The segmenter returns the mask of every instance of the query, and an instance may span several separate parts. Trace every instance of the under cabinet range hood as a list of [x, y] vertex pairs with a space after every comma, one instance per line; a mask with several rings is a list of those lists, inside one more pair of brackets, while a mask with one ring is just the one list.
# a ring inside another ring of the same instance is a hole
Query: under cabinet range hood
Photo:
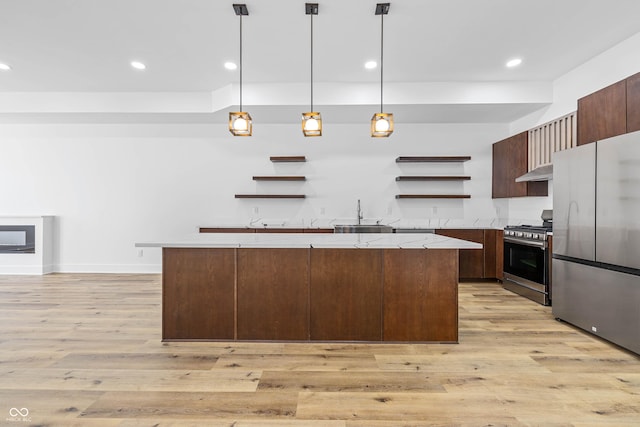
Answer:
[[546, 165], [540, 166], [525, 174], [515, 179], [516, 182], [541, 181], [550, 181], [553, 177], [553, 164], [548, 164]]

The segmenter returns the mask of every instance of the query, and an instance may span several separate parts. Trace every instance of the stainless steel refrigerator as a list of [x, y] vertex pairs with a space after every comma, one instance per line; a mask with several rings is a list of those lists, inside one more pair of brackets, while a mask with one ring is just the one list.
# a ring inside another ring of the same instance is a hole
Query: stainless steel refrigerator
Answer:
[[553, 290], [553, 312], [554, 316], [634, 352], [640, 354], [640, 132], [634, 132], [555, 153], [553, 160], [553, 207], [554, 211], [552, 276]]

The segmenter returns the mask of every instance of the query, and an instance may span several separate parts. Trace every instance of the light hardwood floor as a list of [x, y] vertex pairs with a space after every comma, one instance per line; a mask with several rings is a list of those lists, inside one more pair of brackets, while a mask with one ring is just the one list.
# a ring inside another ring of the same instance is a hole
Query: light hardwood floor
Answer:
[[[0, 276], [0, 425], [79, 426], [355, 426], [640, 426], [640, 358], [553, 319], [551, 310], [502, 289], [497, 283], [460, 283], [460, 344], [404, 344], [296, 343], [161, 343], [161, 288], [159, 275], [56, 274], [40, 277]], [[11, 408], [29, 410], [25, 420]]]

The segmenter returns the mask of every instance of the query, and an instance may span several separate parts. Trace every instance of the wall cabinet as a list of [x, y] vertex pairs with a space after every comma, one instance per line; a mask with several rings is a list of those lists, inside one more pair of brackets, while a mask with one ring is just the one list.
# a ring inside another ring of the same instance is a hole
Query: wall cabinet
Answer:
[[582, 145], [626, 133], [627, 132], [626, 103], [626, 80], [623, 80], [599, 90], [578, 100], [578, 129], [577, 133], [578, 145]]
[[627, 79], [627, 88], [626, 86], [627, 94], [626, 98], [627, 106], [627, 132], [632, 132], [640, 130], [640, 72]]
[[622, 134], [640, 130], [640, 72], [625, 79], [597, 91], [578, 100], [578, 145], [582, 145]]
[[493, 144], [492, 198], [499, 198], [537, 196], [548, 196], [548, 184], [546, 181], [530, 182], [515, 182], [516, 178], [528, 172], [528, 133], [526, 131]]
[[459, 279], [501, 279], [503, 272], [503, 251], [502, 230], [488, 229], [437, 229], [436, 234], [442, 235], [483, 244], [483, 249], [463, 249], [459, 250]]

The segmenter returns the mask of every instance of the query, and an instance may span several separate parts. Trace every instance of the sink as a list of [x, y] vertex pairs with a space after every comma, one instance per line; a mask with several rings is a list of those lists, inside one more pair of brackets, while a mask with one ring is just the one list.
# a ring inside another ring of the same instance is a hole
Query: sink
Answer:
[[334, 225], [334, 233], [393, 233], [393, 228], [388, 225], [374, 224], [368, 225], [360, 224], [362, 225], [355, 224], [350, 225]]

